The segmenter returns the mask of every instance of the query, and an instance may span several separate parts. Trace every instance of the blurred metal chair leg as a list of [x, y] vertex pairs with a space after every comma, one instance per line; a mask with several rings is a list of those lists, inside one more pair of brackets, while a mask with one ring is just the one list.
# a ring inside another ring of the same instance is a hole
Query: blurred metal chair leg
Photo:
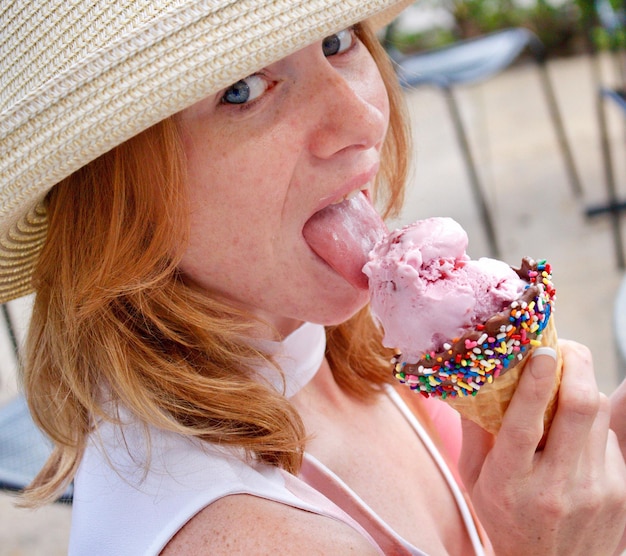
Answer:
[[530, 31], [523, 28], [513, 28], [458, 42], [446, 47], [410, 54], [405, 56], [395, 51], [392, 44], [385, 44], [396, 63], [399, 80], [404, 87], [413, 88], [424, 85], [437, 87], [445, 93], [448, 106], [465, 162], [473, 192], [493, 255], [498, 256], [500, 251], [496, 241], [493, 222], [468, 140], [467, 135], [453, 91], [455, 87], [484, 81], [507, 68], [525, 51], [530, 52], [539, 69], [540, 82], [570, 185], [575, 196], [582, 195], [582, 186], [567, 137], [552, 84], [547, 71], [545, 49], [539, 38]]
[[442, 88], [451, 117], [456, 135], [468, 174], [469, 181], [473, 197], [476, 204], [479, 217], [483, 225], [490, 252], [493, 257], [500, 258], [501, 252], [497, 239], [493, 221], [474, 160], [465, 128], [463, 124], [459, 108], [452, 88], [444, 85]]
[[14, 325], [7, 304], [2, 304], [2, 313], [5, 324], [7, 329], [7, 333], [16, 357], [18, 357], [19, 350], [17, 338]]
[[[586, 207], [585, 212], [588, 218], [609, 213], [617, 266], [621, 269], [626, 268], [621, 221], [621, 214], [626, 208], [626, 201], [620, 201], [616, 180], [613, 154], [609, 134], [608, 116], [613, 112], [607, 112], [609, 105], [618, 109], [626, 121], [626, 53], [620, 43], [620, 38], [626, 27], [626, 2], [622, 1], [621, 8], [616, 9], [609, 0], [591, 0], [583, 12], [582, 24], [585, 31], [587, 46], [590, 56], [592, 81], [596, 90], [596, 115], [599, 136], [601, 160], [603, 169], [606, 194], [606, 201], [600, 204]], [[609, 54], [613, 67], [614, 75], [611, 79], [615, 81], [615, 86], [607, 86], [601, 70], [598, 50], [594, 37], [594, 31], [598, 25], [604, 30], [609, 40]]]
[[597, 116], [600, 138], [600, 145], [607, 198], [606, 204], [591, 206], [586, 209], [587, 216], [592, 217], [600, 214], [609, 213], [611, 218], [611, 225], [614, 243], [616, 259], [618, 268], [624, 269], [626, 265], [621, 224], [621, 214], [626, 208], [626, 202], [619, 200], [615, 176], [612, 150], [609, 138], [607, 117], [605, 103], [607, 99], [613, 102], [621, 111], [626, 123], [626, 97], [624, 91], [601, 88], [597, 95]]

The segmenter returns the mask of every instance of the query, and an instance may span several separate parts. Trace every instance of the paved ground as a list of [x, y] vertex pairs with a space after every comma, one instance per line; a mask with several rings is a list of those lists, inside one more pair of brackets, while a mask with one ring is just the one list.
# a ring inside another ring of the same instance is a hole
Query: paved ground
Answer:
[[[540, 91], [536, 69], [531, 65], [518, 67], [485, 84], [460, 92], [462, 111], [470, 127], [505, 259], [508, 263], [517, 264], [523, 255], [548, 258], [553, 263], [558, 294], [557, 323], [561, 335], [587, 343], [593, 349], [599, 384], [608, 393], [617, 385], [618, 368], [613, 329], [613, 306], [622, 275], [616, 268], [608, 220], [604, 218], [589, 221], [582, 215], [585, 204], [601, 201], [604, 196], [589, 60], [583, 57], [552, 62], [550, 68], [584, 187], [584, 199], [576, 198], [569, 187]], [[432, 215], [449, 215], [460, 221], [470, 234], [470, 253], [473, 257], [487, 255], [486, 241], [470, 195], [466, 176], [442, 97], [437, 91], [422, 89], [408, 95], [415, 130], [417, 159], [403, 222]], [[16, 509], [11, 496], [1, 495], [0, 500], [0, 556], [65, 554], [70, 510], [58, 505], [34, 512]], [[619, 182], [626, 186], [626, 160], [623, 156], [623, 127], [617, 113], [613, 112], [611, 135], [616, 148], [621, 148], [618, 164]], [[0, 359], [5, 399], [14, 389], [11, 377], [13, 365], [5, 351]]]

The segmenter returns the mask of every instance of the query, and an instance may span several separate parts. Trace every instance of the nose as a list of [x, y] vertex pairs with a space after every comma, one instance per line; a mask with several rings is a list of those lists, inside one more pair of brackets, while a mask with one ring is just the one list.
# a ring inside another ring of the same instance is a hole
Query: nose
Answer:
[[[347, 75], [328, 65], [320, 76], [319, 72], [310, 102], [314, 105], [318, 112], [310, 137], [309, 150], [316, 158], [327, 159], [341, 152], [356, 150], [366, 150], [381, 145], [388, 127], [388, 102], [386, 90], [378, 72], [354, 73], [346, 72]], [[373, 79], [371, 73], [375, 74]]]

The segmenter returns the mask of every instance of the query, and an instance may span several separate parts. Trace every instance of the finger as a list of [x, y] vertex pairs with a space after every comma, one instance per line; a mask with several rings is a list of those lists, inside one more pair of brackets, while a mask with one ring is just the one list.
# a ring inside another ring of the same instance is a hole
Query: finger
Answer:
[[623, 458], [618, 440], [614, 432], [609, 428], [607, 436], [607, 440], [604, 459], [607, 476], [614, 480], [615, 484], [614, 492], [617, 494], [621, 491], [626, 497], [626, 463]]
[[610, 412], [610, 402], [604, 395], [600, 393], [600, 406], [597, 417], [590, 434], [591, 440], [589, 448], [589, 456], [590, 466], [587, 473], [597, 483], [602, 477], [607, 483], [607, 487], [613, 496], [604, 505], [611, 503], [616, 504], [612, 519], [621, 524], [623, 535], [620, 542], [621, 550], [615, 554], [626, 554], [623, 550], [626, 546], [626, 516], [624, 512], [624, 501], [626, 497], [626, 466], [616, 434], [609, 427], [611, 417]]
[[624, 457], [626, 457], [626, 380], [624, 380], [611, 396], [610, 400], [611, 404], [611, 427], [614, 431], [621, 447]]
[[611, 414], [611, 402], [602, 392], [599, 396], [599, 407], [597, 416], [591, 428], [589, 436], [590, 440], [587, 449], [587, 459], [589, 466], [589, 472], [596, 474], [603, 471], [610, 480], [614, 482], [616, 493], [625, 488], [626, 482], [626, 467], [616, 433], [610, 428]]
[[[626, 404], [626, 380], [621, 382], [621, 383], [610, 396], [611, 402], [613, 404]], [[622, 413], [626, 413], [626, 405], [621, 407]]]
[[494, 450], [494, 455], [506, 462], [507, 472], [511, 475], [518, 475], [531, 469], [534, 461], [535, 452], [543, 434], [543, 416], [549, 401], [556, 379], [556, 353], [552, 348], [542, 347], [534, 351], [523, 372], [516, 390], [506, 411]]
[[[582, 452], [588, 441], [588, 437], [597, 415], [600, 402], [599, 394], [594, 375], [590, 351], [585, 347], [573, 342], [565, 342], [561, 345], [563, 360], [563, 373], [559, 393], [558, 404], [556, 412], [544, 450], [544, 455], [551, 461], [560, 463], [564, 461], [571, 462], [570, 467], [577, 465], [578, 457]], [[569, 469], [561, 464], [559, 468], [564, 473], [568, 473]]]
[[588, 460], [591, 465], [598, 469], [603, 468], [605, 463], [608, 439], [610, 428], [610, 404], [609, 400], [605, 395], [600, 393], [598, 397], [598, 409], [596, 417], [590, 429], [589, 436], [589, 440], [585, 451]]
[[473, 487], [478, 480], [485, 460], [493, 445], [494, 439], [492, 435], [470, 420], [462, 418], [462, 436], [463, 434], [462, 447], [459, 462], [459, 470], [466, 488], [471, 492]]

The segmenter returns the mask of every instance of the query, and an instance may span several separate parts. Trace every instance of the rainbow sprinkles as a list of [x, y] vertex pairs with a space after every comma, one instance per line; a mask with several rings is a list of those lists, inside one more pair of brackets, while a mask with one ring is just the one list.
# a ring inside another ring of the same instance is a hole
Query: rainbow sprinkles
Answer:
[[425, 353], [417, 363], [402, 362], [402, 355], [398, 354], [392, 359], [394, 376], [413, 390], [427, 397], [470, 396], [476, 395], [482, 386], [489, 383], [522, 361], [532, 348], [541, 345], [541, 335], [551, 316], [556, 293], [552, 281], [551, 267], [545, 260], [535, 261], [529, 258], [523, 258], [521, 269], [514, 269], [520, 277], [529, 282], [522, 296], [510, 304], [507, 308], [488, 319], [485, 323], [477, 325], [461, 337], [444, 344], [440, 351]]

